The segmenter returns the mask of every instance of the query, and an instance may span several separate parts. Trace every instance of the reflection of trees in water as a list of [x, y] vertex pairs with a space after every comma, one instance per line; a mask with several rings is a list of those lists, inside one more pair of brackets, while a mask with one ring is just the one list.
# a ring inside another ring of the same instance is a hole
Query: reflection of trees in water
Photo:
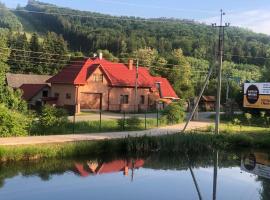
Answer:
[[70, 161], [72, 160], [58, 160], [52, 159], [54, 160], [42, 160], [36, 161], [22, 162], [4, 163], [0, 164], [1, 165], [0, 182], [0, 188], [4, 186], [5, 179], [14, 177], [19, 175], [20, 174], [25, 177], [32, 176], [36, 176], [40, 177], [43, 181], [47, 181], [50, 180], [50, 176], [54, 174], [56, 174], [60, 175], [69, 170], [73, 168], [73, 162]]
[[[91, 158], [76, 160], [59, 160], [55, 159], [49, 160], [44, 160], [24, 162], [8, 163], [4, 163], [0, 164], [0, 188], [4, 186], [5, 179], [14, 177], [20, 174], [24, 176], [36, 176], [40, 177], [44, 181], [48, 181], [54, 175], [60, 175], [68, 171], [71, 171], [78, 175], [75, 169], [75, 162], [86, 163], [89, 161], [94, 161], [100, 163], [105, 162], [109, 162], [118, 159], [123, 159], [127, 160], [132, 158], [122, 158], [112, 157], [111, 159], [107, 158], [97, 157], [99, 158]], [[215, 155], [212, 150], [208, 152], [204, 152], [200, 154], [196, 153], [188, 153], [188, 157], [183, 153], [168, 154], [164, 153], [155, 153], [151, 155], [147, 155], [144, 159], [145, 161], [144, 168], [159, 169], [169, 169], [186, 170], [190, 168], [207, 167], [213, 167], [215, 159]], [[220, 152], [218, 158], [218, 168], [222, 168], [240, 166], [241, 157], [240, 153], [226, 153]], [[260, 192], [262, 200], [270, 200], [270, 180], [263, 178], [256, 179], [261, 182], [262, 188]]]
[[260, 183], [261, 181], [261, 186], [262, 186], [260, 191], [261, 199], [262, 200], [270, 200], [270, 180], [265, 178], [259, 177], [257, 179]]
[[[25, 177], [30, 176], [36, 176], [40, 177], [44, 181], [48, 181], [52, 175], [60, 175], [68, 171], [72, 171], [76, 174], [78, 174], [74, 167], [74, 162], [80, 162], [85, 163], [90, 160], [94, 160], [101, 163], [104, 162], [109, 162], [118, 159], [130, 159], [128, 158], [121, 158], [113, 157], [112, 159], [99, 157], [101, 158], [93, 158], [77, 160], [64, 160], [58, 159], [44, 160], [24, 162], [2, 163], [0, 166], [1, 171], [0, 176], [0, 187], [3, 187], [5, 179], [14, 177], [20, 174]], [[145, 158], [146, 161], [144, 165], [145, 168], [158, 169], [187, 169], [190, 167], [194, 168], [199, 167], [209, 167], [213, 166], [213, 154], [210, 152], [205, 152], [202, 154], [189, 154], [189, 163], [184, 153], [173, 154], [160, 154], [156, 153], [152, 155]], [[219, 167], [235, 166], [239, 166], [238, 157], [233, 156], [230, 154], [221, 154], [219, 159], [222, 160]]]

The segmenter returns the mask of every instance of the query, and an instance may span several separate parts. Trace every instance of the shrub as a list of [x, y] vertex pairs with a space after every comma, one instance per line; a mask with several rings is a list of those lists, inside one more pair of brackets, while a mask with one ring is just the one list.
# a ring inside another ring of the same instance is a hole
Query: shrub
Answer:
[[182, 104], [176, 103], [172, 103], [166, 107], [162, 113], [163, 114], [161, 115], [166, 117], [168, 122], [173, 124], [175, 123], [179, 123], [183, 121], [185, 117], [185, 114], [183, 106], [180, 105]]
[[117, 124], [120, 130], [121, 129], [129, 129], [134, 130], [140, 128], [141, 122], [141, 121], [138, 117], [134, 116], [132, 116], [132, 117], [124, 119], [119, 119], [117, 120]]
[[252, 114], [248, 113], [243, 114], [245, 115], [246, 120], [247, 120], [249, 125], [251, 125]]
[[67, 114], [65, 110], [53, 107], [54, 106], [47, 106], [47, 105], [43, 107], [41, 114], [39, 117], [39, 122], [41, 126], [45, 127], [49, 127], [62, 125], [62, 124], [67, 122], [68, 121], [67, 116]]
[[125, 123], [126, 123], [124, 119], [120, 118], [122, 119], [117, 119], [117, 124], [119, 128], [120, 129], [124, 129]]
[[5, 106], [1, 104], [0, 107], [0, 135], [1, 137], [20, 136], [26, 136], [28, 133], [28, 131], [27, 131], [31, 122], [31, 121], [30, 117], [24, 115], [16, 111], [11, 110], [9, 109]]
[[140, 124], [141, 124], [141, 120], [137, 117], [135, 116], [133, 116], [127, 119], [126, 120], [127, 127], [131, 129], [135, 129], [139, 128]]

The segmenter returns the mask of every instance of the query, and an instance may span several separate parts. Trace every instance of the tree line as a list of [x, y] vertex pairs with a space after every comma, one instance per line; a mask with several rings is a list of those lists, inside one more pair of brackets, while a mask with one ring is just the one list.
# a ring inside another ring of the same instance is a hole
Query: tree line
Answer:
[[[148, 20], [132, 17], [116, 17], [97, 13], [74, 10], [66, 8], [62, 8], [49, 4], [42, 3], [37, 1], [30, 1], [25, 7], [17, 7], [19, 11], [14, 13], [22, 22], [26, 20], [28, 25], [24, 25], [25, 29], [30, 29], [29, 24], [34, 27], [36, 32], [43, 34], [49, 30], [63, 35], [64, 39], [69, 42], [71, 51], [81, 51], [86, 54], [90, 52], [94, 52], [98, 49], [107, 49], [119, 58], [122, 55], [129, 54], [141, 48], [149, 47], [158, 51], [163, 57], [167, 57], [173, 50], [181, 48], [185, 56], [193, 57], [210, 61], [213, 59], [218, 33], [210, 26], [192, 21], [172, 19], [154, 19]], [[262, 66], [270, 65], [263, 57], [270, 57], [270, 37], [263, 34], [258, 34], [242, 28], [231, 27], [225, 30], [225, 61]], [[55, 14], [29, 13], [26, 11], [32, 11], [50, 13]], [[22, 10], [27, 12], [20, 12]]]

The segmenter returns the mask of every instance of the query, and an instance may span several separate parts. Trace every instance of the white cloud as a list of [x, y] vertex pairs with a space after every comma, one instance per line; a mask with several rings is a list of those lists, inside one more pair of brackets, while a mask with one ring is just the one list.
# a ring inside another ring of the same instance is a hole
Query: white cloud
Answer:
[[[237, 26], [247, 28], [256, 32], [260, 33], [264, 33], [270, 35], [270, 14], [269, 10], [265, 9], [255, 9], [257, 10], [252, 10], [240, 12], [232, 12], [225, 15], [224, 20], [226, 22], [230, 22], [232, 26]], [[201, 21], [208, 24], [217, 22], [219, 21], [218, 17], [211, 17], [213, 18], [209, 18], [200, 20]]]

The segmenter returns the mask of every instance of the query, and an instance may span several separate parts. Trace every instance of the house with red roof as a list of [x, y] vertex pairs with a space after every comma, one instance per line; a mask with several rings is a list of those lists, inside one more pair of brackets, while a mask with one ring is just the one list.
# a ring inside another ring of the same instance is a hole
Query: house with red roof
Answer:
[[[44, 99], [46, 99], [50, 98], [51, 94], [50, 90], [50, 84], [46, 83], [46, 81], [52, 76], [45, 75], [25, 74], [17, 74], [7, 73], [6, 76], [6, 81], [8, 86], [16, 90], [19, 89], [22, 91], [22, 97], [28, 104], [29, 108], [38, 108], [43, 105], [45, 104], [45, 103]], [[51, 103], [51, 98], [50, 101]]]
[[150, 74], [148, 69], [144, 67], [138, 67], [138, 72], [132, 61], [134, 60], [129, 60], [128, 64], [111, 62], [105, 59], [100, 55], [99, 57], [89, 58], [78, 61], [73, 61], [61, 71], [46, 81], [51, 84], [51, 96], [57, 98], [57, 106], [65, 107], [70, 110], [74, 110], [77, 114], [83, 109], [100, 109], [108, 111], [131, 111], [146, 110], [157, 107], [157, 102], [162, 101], [164, 105], [168, 104], [173, 101], [179, 99], [171, 85], [166, 78], [154, 77]]
[[22, 91], [22, 97], [28, 104], [30, 108], [41, 106], [43, 105], [43, 98], [49, 98], [50, 94], [50, 86], [47, 84], [22, 84], [19, 89], [23, 90]]

